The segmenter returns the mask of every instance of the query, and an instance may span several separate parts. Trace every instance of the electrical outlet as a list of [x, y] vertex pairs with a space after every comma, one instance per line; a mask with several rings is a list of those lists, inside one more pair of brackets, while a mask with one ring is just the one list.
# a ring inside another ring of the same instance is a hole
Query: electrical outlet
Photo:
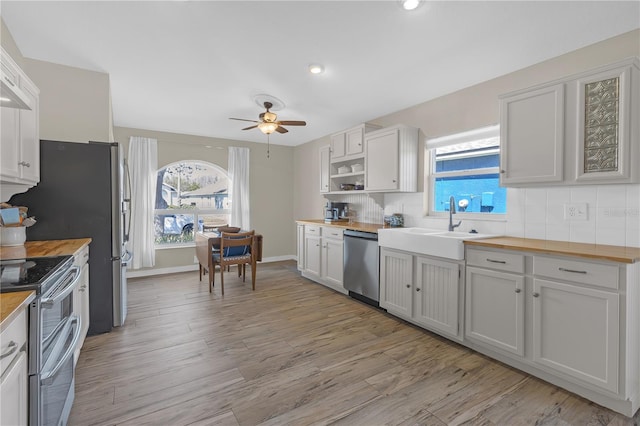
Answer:
[[564, 203], [564, 219], [574, 221], [576, 220], [581, 221], [587, 221], [587, 203]]

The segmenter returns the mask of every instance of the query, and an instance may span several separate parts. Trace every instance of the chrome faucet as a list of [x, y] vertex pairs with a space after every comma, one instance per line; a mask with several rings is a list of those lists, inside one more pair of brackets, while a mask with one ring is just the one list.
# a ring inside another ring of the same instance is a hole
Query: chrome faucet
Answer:
[[455, 201], [454, 196], [450, 196], [449, 203], [449, 224], [448, 231], [452, 231], [461, 224], [461, 220], [456, 224], [454, 226], [452, 216], [456, 212]]

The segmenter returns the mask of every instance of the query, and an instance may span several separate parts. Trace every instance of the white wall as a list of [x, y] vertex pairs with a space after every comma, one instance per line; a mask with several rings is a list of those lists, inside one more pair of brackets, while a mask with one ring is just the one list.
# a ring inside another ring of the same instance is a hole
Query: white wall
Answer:
[[[478, 232], [532, 238], [540, 238], [578, 242], [635, 246], [640, 248], [640, 185], [604, 185], [573, 187], [516, 189], [510, 188], [507, 194], [507, 214], [504, 220], [472, 220], [456, 214], [456, 220], [463, 219], [460, 229], [465, 232], [475, 228]], [[499, 123], [498, 95], [532, 86], [587, 70], [633, 56], [640, 56], [640, 30], [635, 30], [535, 65], [383, 117], [373, 118], [369, 121], [384, 126], [400, 123], [421, 128], [420, 161], [422, 166], [425, 139], [456, 133]], [[298, 147], [295, 153], [295, 219], [319, 218], [326, 199], [319, 192], [319, 168], [318, 147], [329, 144], [329, 138], [325, 137]], [[404, 213], [406, 226], [436, 227], [445, 230], [448, 224], [448, 216], [424, 217], [424, 193], [419, 192], [408, 194], [386, 194], [381, 201], [374, 199], [361, 203], [366, 213], [360, 216], [381, 224], [383, 214]], [[583, 222], [564, 220], [562, 205], [568, 201], [588, 203], [588, 220]], [[471, 63], [468, 72], [474, 72]], [[434, 84], [425, 80], [425, 84]], [[637, 163], [631, 167], [640, 167]]]

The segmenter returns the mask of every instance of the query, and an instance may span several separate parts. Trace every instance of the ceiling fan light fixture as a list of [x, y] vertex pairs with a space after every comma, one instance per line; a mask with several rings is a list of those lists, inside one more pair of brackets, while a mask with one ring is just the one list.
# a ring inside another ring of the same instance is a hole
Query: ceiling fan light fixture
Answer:
[[422, 2], [420, 1], [422, 0], [401, 0], [399, 3], [402, 8], [407, 11], [410, 11], [414, 10], [419, 7]]
[[324, 68], [323, 65], [315, 63], [309, 65], [309, 72], [313, 74], [320, 74], [324, 72]]
[[273, 122], [269, 122], [265, 121], [258, 124], [258, 126], [257, 126], [263, 133], [268, 135], [273, 133], [277, 129], [279, 125], [277, 123]]
[[264, 121], [269, 122], [275, 122], [277, 116], [276, 114], [269, 111], [268, 111], [264, 113], [263, 117]]

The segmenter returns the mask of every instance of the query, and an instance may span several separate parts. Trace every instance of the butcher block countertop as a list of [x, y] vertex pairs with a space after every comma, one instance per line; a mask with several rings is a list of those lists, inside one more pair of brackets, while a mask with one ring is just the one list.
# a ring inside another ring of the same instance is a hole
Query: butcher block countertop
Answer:
[[513, 237], [496, 237], [492, 238], [471, 240], [465, 240], [465, 245], [470, 246], [479, 246], [513, 250], [525, 251], [548, 254], [570, 255], [585, 258], [600, 260], [605, 260], [623, 263], [631, 263], [640, 262], [640, 248], [594, 244], [579, 243], [562, 241], [545, 240]]
[[22, 291], [20, 292], [9, 292], [0, 294], [0, 331], [4, 330], [13, 320], [35, 297], [35, 291]]
[[28, 241], [22, 246], [12, 246], [0, 247], [0, 259], [16, 259], [30, 257], [41, 257], [65, 255], [73, 255], [91, 242], [91, 238], [82, 238], [78, 239], [55, 240], [39, 241]]
[[299, 224], [306, 224], [328, 226], [344, 229], [360, 231], [367, 232], [377, 233], [379, 229], [384, 228], [384, 224], [377, 224], [361, 222], [352, 222], [351, 225], [348, 221], [340, 222], [335, 222], [327, 223], [322, 219], [311, 219], [307, 220], [297, 220], [296, 222]]

